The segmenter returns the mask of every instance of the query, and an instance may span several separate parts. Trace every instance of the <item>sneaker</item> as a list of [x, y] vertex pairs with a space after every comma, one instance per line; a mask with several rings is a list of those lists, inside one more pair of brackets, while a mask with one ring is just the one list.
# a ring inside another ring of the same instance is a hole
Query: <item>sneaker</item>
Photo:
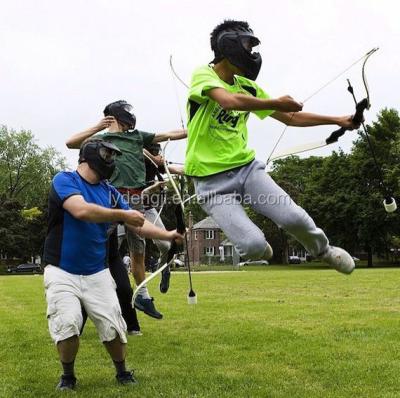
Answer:
[[155, 300], [152, 298], [146, 299], [144, 298], [140, 295], [138, 295], [135, 300], [134, 304], [135, 308], [154, 318], [158, 319], [162, 319], [163, 315], [156, 310], [153, 301]]
[[169, 267], [168, 267], [162, 271], [162, 274], [160, 284], [159, 286], [161, 294], [162, 293], [167, 293], [169, 288], [171, 272]]
[[129, 330], [127, 331], [128, 335], [137, 336], [141, 336], [144, 334], [139, 330]]
[[124, 385], [133, 385], [137, 384], [137, 380], [135, 379], [133, 375], [133, 371], [123, 371], [125, 372], [118, 373], [116, 376], [116, 378], [119, 384]]
[[355, 267], [354, 259], [343, 249], [338, 247], [330, 246], [327, 250], [321, 257], [324, 262], [328, 263], [329, 266], [335, 269], [339, 272], [346, 274], [351, 274]]
[[69, 375], [62, 375], [56, 389], [62, 391], [74, 390], [76, 385], [77, 380], [75, 376]]

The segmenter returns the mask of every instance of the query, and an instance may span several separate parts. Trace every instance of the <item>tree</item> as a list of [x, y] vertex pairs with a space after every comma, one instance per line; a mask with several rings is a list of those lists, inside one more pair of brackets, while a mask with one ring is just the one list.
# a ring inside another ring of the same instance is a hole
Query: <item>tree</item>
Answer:
[[0, 245], [2, 254], [11, 257], [15, 256], [20, 258], [20, 254], [24, 252], [23, 247], [24, 249], [26, 238], [26, 231], [24, 227], [25, 222], [21, 214], [22, 207], [20, 203], [15, 200], [9, 199], [2, 197], [0, 201]]
[[[279, 185], [290, 195], [291, 199], [300, 205], [304, 205], [305, 200], [303, 199], [304, 193], [309, 184], [310, 176], [314, 168], [318, 168], [323, 161], [323, 158], [312, 157], [305, 159], [301, 159], [296, 156], [293, 156], [275, 161], [273, 170], [270, 174]], [[261, 215], [253, 219], [258, 226], [263, 225], [262, 230], [270, 243], [274, 249], [274, 260], [287, 265], [289, 256], [289, 247], [300, 247], [300, 244], [291, 236]]]
[[0, 126], [0, 245], [3, 255], [27, 259], [41, 252], [46, 232], [47, 200], [48, 191], [53, 177], [59, 170], [65, 168], [65, 160], [54, 148], [50, 147], [43, 149], [36, 144], [32, 132], [23, 130], [18, 132], [5, 126]]
[[[365, 250], [368, 254], [368, 265], [372, 266], [372, 254], [388, 255], [393, 239], [400, 235], [400, 221], [398, 212], [390, 214], [386, 213], [382, 204], [385, 195], [380, 185], [380, 178], [365, 137], [361, 135], [355, 142], [351, 154], [345, 154], [341, 151], [332, 153], [330, 157], [301, 159], [297, 157], [291, 157], [274, 162], [273, 176], [293, 198], [298, 203], [305, 208], [318, 225], [322, 227], [333, 244], [341, 246], [351, 252]], [[392, 189], [394, 196], [398, 198], [400, 193], [399, 183], [400, 179], [400, 119], [397, 111], [384, 109], [378, 116], [378, 121], [367, 127], [378, 162], [382, 168], [386, 185]]]
[[18, 132], [3, 125], [0, 128], [0, 195], [9, 200], [17, 200], [23, 205], [29, 208], [36, 206], [42, 203], [43, 199], [46, 195], [52, 179], [58, 170], [66, 168], [65, 160], [54, 148], [50, 147], [43, 149], [39, 147], [36, 143], [33, 135], [30, 131], [22, 130]]
[[[354, 213], [358, 226], [358, 237], [368, 254], [368, 265], [372, 267], [372, 255], [375, 251], [378, 255], [388, 254], [393, 237], [400, 235], [400, 220], [399, 211], [389, 214], [383, 209], [382, 202], [386, 194], [380, 185], [380, 174], [374, 162], [367, 140], [363, 135], [354, 143], [351, 160], [357, 183], [354, 188], [357, 190], [359, 198], [359, 211]], [[398, 198], [400, 193], [399, 181], [400, 177], [400, 118], [397, 111], [384, 109], [378, 115], [378, 121], [367, 127], [370, 140], [379, 165], [381, 167], [385, 185], [391, 190], [393, 195]]]

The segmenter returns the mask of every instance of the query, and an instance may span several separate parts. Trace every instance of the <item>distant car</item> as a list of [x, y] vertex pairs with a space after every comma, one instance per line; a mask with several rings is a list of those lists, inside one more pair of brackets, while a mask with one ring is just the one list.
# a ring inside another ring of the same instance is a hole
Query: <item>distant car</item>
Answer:
[[250, 261], [241, 262], [238, 264], [239, 266], [256, 265], [269, 265], [268, 261], [264, 260], [258, 260], [252, 261], [248, 260]]
[[301, 259], [297, 256], [289, 256], [289, 264], [301, 264]]
[[12, 266], [7, 268], [7, 272], [10, 273], [42, 273], [41, 265], [29, 263], [24, 263], [26, 264], [21, 264], [17, 266]]

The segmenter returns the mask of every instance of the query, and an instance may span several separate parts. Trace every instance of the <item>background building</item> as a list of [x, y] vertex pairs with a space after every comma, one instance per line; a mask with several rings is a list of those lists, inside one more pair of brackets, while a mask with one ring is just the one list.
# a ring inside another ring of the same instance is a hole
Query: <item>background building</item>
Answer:
[[210, 264], [223, 263], [232, 264], [233, 247], [232, 243], [227, 240], [219, 227], [210, 216], [193, 225], [189, 230], [188, 235], [188, 247], [191, 260], [194, 264]]

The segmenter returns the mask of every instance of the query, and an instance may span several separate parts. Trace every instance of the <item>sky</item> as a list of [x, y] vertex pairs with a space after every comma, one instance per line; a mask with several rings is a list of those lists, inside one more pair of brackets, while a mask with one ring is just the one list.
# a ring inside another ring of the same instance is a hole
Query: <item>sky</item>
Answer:
[[[301, 102], [375, 46], [381, 49], [368, 60], [366, 69], [372, 107], [365, 115], [367, 124], [373, 122], [378, 112], [384, 107], [400, 109], [399, 97], [400, 87], [400, 2], [393, 0], [317, 0], [244, 1], [208, 0], [197, 1], [75, 0], [0, 0], [0, 123], [12, 128], [32, 130], [40, 146], [53, 146], [65, 156], [71, 168], [76, 165], [77, 151], [66, 149], [65, 140], [71, 135], [94, 125], [101, 119], [104, 105], [123, 98], [133, 105], [138, 129], [150, 132], [163, 132], [181, 128], [180, 113], [186, 123], [185, 108], [187, 89], [172, 76], [169, 64], [170, 54], [178, 75], [188, 84], [195, 68], [211, 61], [213, 57], [209, 44], [209, 36], [214, 27], [225, 19], [247, 20], [260, 40], [263, 65], [256, 82], [273, 97], [289, 94]], [[358, 100], [365, 96], [360, 63], [305, 103], [304, 111], [333, 115], [345, 115], [354, 113], [353, 100], [347, 92], [346, 78], [350, 78]], [[253, 116], [248, 124], [250, 134], [249, 146], [255, 149], [257, 159], [266, 160], [283, 129], [283, 125], [271, 118], [262, 121]], [[310, 128], [288, 127], [277, 151], [326, 138], [337, 127], [323, 126]], [[336, 144], [301, 156], [326, 155], [338, 147], [348, 152], [356, 136], [355, 132], [347, 134]], [[181, 163], [185, 155], [185, 142], [173, 142], [168, 145], [167, 159]]]

